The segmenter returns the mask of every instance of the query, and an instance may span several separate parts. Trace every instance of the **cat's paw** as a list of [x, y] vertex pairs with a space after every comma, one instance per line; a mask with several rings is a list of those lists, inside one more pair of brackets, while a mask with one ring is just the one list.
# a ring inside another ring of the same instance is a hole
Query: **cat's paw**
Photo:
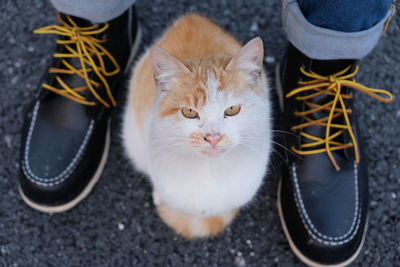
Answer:
[[165, 204], [160, 204], [157, 208], [158, 213], [161, 219], [170, 227], [176, 232], [180, 235], [186, 238], [202, 238], [216, 235], [223, 231], [232, 221], [238, 213], [239, 209], [235, 209], [219, 215], [210, 217], [204, 217], [194, 216], [177, 210]]

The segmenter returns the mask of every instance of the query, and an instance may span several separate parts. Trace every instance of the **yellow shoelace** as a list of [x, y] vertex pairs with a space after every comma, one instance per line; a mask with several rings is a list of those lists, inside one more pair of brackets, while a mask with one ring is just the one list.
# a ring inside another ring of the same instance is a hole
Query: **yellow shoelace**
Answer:
[[[116, 102], [113, 96], [109, 85], [105, 77], [112, 76], [120, 72], [120, 68], [115, 58], [100, 44], [107, 40], [100, 40], [93, 37], [93, 35], [99, 34], [105, 31], [109, 27], [108, 23], [103, 26], [98, 25], [98, 24], [86, 27], [79, 27], [69, 16], [65, 16], [67, 21], [64, 21], [58, 13], [57, 15], [60, 25], [51, 25], [35, 30], [34, 33], [41, 34], [55, 34], [68, 37], [66, 40], [56, 40], [56, 44], [64, 45], [66, 49], [69, 53], [56, 53], [52, 56], [56, 58], [61, 58], [61, 61], [65, 68], [50, 68], [49, 73], [78, 75], [86, 82], [85, 86], [75, 88], [71, 88], [61, 79], [59, 75], [56, 75], [56, 80], [62, 88], [57, 88], [46, 83], [42, 84], [42, 87], [53, 92], [70, 99], [86, 105], [94, 106], [98, 102], [89, 101], [80, 93], [86, 90], [90, 90], [91, 94], [102, 104], [106, 107], [115, 106]], [[79, 58], [81, 69], [78, 69], [71, 65], [65, 58]], [[104, 87], [108, 96], [109, 102], [102, 98], [95, 89]], [[105, 59], [107, 59], [113, 64], [113, 70], [107, 71], [105, 65]], [[88, 72], [94, 72], [100, 83], [89, 78]]]
[[[345, 106], [344, 99], [351, 99], [353, 95], [342, 92], [342, 87], [352, 88], [368, 95], [382, 102], [387, 103], [393, 100], [392, 94], [386, 90], [369, 88], [358, 83], [353, 80], [359, 69], [358, 65], [354, 71], [349, 74], [345, 75], [353, 66], [349, 66], [345, 69], [330, 76], [321, 76], [314, 72], [307, 72], [302, 66], [300, 69], [301, 73], [313, 80], [299, 82], [300, 87], [294, 89], [285, 96], [288, 98], [297, 95], [296, 100], [305, 101], [305, 105], [309, 107], [309, 110], [294, 113], [294, 116], [303, 117], [305, 122], [290, 128], [294, 131], [317, 125], [319, 126], [326, 127], [325, 138], [321, 138], [301, 131], [301, 136], [312, 141], [301, 145], [301, 150], [291, 146], [292, 151], [300, 155], [306, 155], [322, 153], [326, 152], [337, 171], [341, 169], [332, 154], [332, 151], [354, 147], [355, 159], [358, 164], [359, 160], [359, 155], [357, 142], [348, 116], [352, 111]], [[311, 102], [312, 99], [322, 95], [332, 95], [334, 99], [322, 105]], [[351, 138], [351, 142], [346, 144], [339, 142], [333, 140], [344, 133], [347, 131]], [[313, 119], [307, 116], [322, 110], [329, 111], [329, 115], [319, 119]], [[344, 117], [345, 124], [338, 124], [332, 123], [332, 120], [341, 116]], [[326, 148], [317, 148], [324, 144]], [[333, 133], [333, 128], [338, 130]]]

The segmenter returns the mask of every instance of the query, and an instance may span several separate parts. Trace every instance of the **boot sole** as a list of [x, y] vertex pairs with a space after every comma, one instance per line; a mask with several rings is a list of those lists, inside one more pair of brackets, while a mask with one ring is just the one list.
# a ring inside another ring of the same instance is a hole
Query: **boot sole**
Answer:
[[[366, 231], [368, 223], [368, 218], [367, 220], [363, 234], [362, 240], [359, 247], [355, 253], [347, 260], [343, 262], [335, 264], [322, 264], [314, 261], [310, 259], [300, 252], [300, 251], [296, 246], [291, 238], [284, 219], [282, 210], [281, 205], [280, 197], [281, 187], [281, 179], [278, 184], [277, 199], [277, 206], [281, 224], [285, 235], [291, 249], [296, 256], [304, 263], [312, 267], [341, 267], [346, 266], [353, 262], [357, 257], [361, 251], [365, 240]], [[277, 64], [275, 71], [276, 89], [279, 101], [279, 104], [281, 112], [284, 112], [283, 105], [284, 95], [283, 97], [283, 92], [280, 80], [280, 64]]]

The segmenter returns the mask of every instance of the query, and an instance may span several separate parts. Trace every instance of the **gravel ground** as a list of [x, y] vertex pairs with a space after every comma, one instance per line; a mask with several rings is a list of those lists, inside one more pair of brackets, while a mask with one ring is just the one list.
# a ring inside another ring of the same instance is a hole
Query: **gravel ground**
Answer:
[[[54, 40], [50, 37], [31, 34], [33, 29], [55, 22], [54, 11], [48, 1], [0, 0], [0, 107], [0, 266], [9, 266], [298, 266], [302, 265], [291, 252], [281, 230], [276, 207], [276, 183], [279, 164], [276, 159], [264, 186], [256, 198], [240, 215], [227, 231], [218, 237], [206, 240], [186, 241], [172, 233], [158, 218], [152, 203], [150, 186], [145, 177], [135, 173], [124, 155], [119, 136], [120, 126], [120, 108], [115, 111], [112, 144], [109, 160], [102, 177], [90, 196], [74, 209], [62, 214], [42, 214], [27, 207], [19, 197], [17, 187], [21, 130], [26, 108], [32, 99], [42, 74], [51, 55]], [[362, 138], [366, 141], [366, 154], [370, 163], [369, 167], [371, 188], [370, 223], [364, 248], [354, 266], [400, 266], [400, 140], [399, 135], [400, 103], [397, 99], [392, 104], [383, 104], [360, 94], [355, 108], [360, 112], [359, 118]], [[282, 55], [286, 42], [280, 23], [280, 1], [255, 0], [247, 1], [185, 1], [139, 0], [138, 9], [144, 32], [141, 51], [151, 43], [173, 19], [186, 12], [197, 11], [210, 17], [244, 42], [258, 35], [265, 41], [267, 67], [272, 78], [275, 63]], [[369, 86], [390, 89], [397, 97], [400, 90], [400, 18], [396, 17], [377, 47], [361, 64], [360, 81]]]

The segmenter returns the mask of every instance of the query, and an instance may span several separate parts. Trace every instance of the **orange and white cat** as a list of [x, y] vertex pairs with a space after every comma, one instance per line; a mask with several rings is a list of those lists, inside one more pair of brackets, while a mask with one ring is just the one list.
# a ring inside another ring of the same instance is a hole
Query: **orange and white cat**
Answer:
[[235, 39], [209, 20], [196, 14], [192, 14], [183, 17], [176, 22], [147, 53], [142, 56], [135, 67], [130, 83], [128, 101], [125, 110], [123, 125], [123, 137], [128, 156], [132, 159], [136, 168], [149, 176], [153, 187], [153, 199], [159, 215], [164, 222], [178, 233], [189, 238], [210, 236], [219, 233], [233, 220], [239, 209], [253, 198], [262, 183], [268, 163], [271, 143], [271, 125], [270, 104], [267, 81], [262, 65], [263, 59], [263, 44], [260, 38], [253, 39], [243, 47]]

